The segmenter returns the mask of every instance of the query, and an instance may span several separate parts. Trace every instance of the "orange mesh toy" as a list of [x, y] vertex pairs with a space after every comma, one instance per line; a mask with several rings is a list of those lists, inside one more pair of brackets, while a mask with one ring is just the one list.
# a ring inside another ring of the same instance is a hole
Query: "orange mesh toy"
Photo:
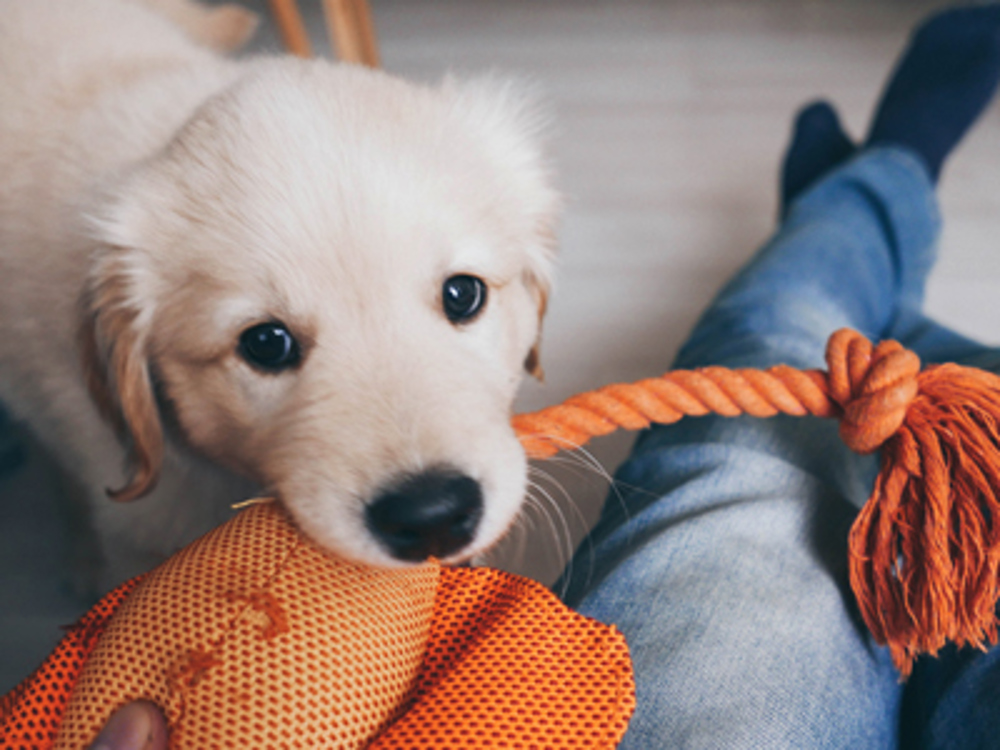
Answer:
[[614, 747], [622, 736], [634, 706], [634, 687], [627, 647], [619, 632], [571, 612], [540, 584], [488, 569], [443, 568], [436, 563], [395, 570], [371, 569], [331, 558], [299, 534], [277, 502], [254, 506], [186, 548], [152, 572], [115, 590], [75, 625], [39, 670], [0, 702], [0, 748], [87, 748], [116, 708], [138, 699], [151, 700], [166, 713], [172, 748], [347, 748]]
[[[167, 712], [173, 746], [437, 748], [516, 747], [613, 747], [622, 737], [635, 700], [625, 641], [617, 631], [569, 612], [539, 584], [487, 569], [449, 569], [430, 564], [404, 570], [375, 571], [332, 560], [296, 533], [277, 504], [253, 507], [141, 579], [114, 591], [74, 626], [40, 670], [0, 702], [0, 747], [15, 748], [85, 747], [116, 707], [137, 698], [150, 698]], [[905, 676], [919, 653], [935, 652], [946, 642], [983, 647], [996, 642], [997, 567], [1000, 560], [1000, 376], [947, 364], [921, 371], [918, 358], [893, 341], [873, 345], [855, 332], [840, 331], [829, 340], [826, 371], [706, 369], [676, 372], [630, 385], [612, 385], [513, 420], [528, 455], [541, 458], [621, 427], [635, 429], [703, 414], [771, 416], [779, 413], [841, 418], [841, 433], [850, 448], [865, 453], [882, 448], [882, 472], [850, 535], [851, 581], [865, 620]]]

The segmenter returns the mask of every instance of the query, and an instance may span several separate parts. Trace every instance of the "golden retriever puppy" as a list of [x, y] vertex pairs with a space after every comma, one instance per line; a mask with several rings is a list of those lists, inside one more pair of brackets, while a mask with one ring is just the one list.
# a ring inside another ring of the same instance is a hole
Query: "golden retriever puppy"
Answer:
[[230, 61], [208, 47], [231, 47], [244, 30], [191, 36], [207, 11], [185, 0], [0, 0], [0, 317], [0, 398], [31, 428], [83, 493], [106, 560], [102, 585], [146, 567], [225, 517], [231, 504], [257, 491], [277, 495], [307, 534], [338, 555], [378, 566], [468, 558], [495, 543], [519, 511], [526, 484], [526, 460], [509, 424], [512, 399], [524, 370], [537, 367], [536, 346], [549, 283], [556, 198], [538, 147], [536, 109], [514, 87], [488, 80], [426, 88], [358, 67], [278, 57]]

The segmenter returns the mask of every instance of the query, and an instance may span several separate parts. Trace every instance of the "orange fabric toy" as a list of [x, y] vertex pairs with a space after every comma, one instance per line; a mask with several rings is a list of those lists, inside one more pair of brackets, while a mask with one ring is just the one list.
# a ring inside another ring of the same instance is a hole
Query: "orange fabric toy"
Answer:
[[[0, 746], [7, 748], [84, 747], [116, 707], [136, 698], [149, 698], [166, 710], [173, 746], [437, 748], [512, 747], [613, 747], [622, 738], [635, 701], [626, 644], [617, 631], [571, 613], [539, 584], [487, 569], [449, 569], [430, 564], [402, 570], [376, 571], [333, 560], [298, 534], [276, 503], [247, 510], [144, 577], [111, 593], [74, 627], [38, 672], [0, 702]], [[996, 642], [1000, 519], [1000, 376], [947, 364], [920, 372], [919, 360], [893, 341], [875, 347], [858, 334], [842, 330], [830, 338], [827, 373], [779, 367], [764, 371], [710, 368], [600, 389], [537, 413], [515, 417], [514, 424], [529, 455], [543, 457], [622, 427], [635, 429], [706, 413], [840, 417], [845, 442], [860, 453], [882, 449], [883, 467], [872, 496], [855, 523], [850, 540], [852, 584], [866, 622], [906, 676], [918, 654], [937, 651], [947, 641], [982, 647]]]
[[167, 715], [171, 748], [339, 748], [614, 747], [622, 737], [634, 705], [634, 687], [627, 647], [619, 632], [569, 611], [544, 586], [489, 569], [444, 568], [433, 562], [409, 569], [377, 570], [332, 559], [298, 533], [277, 502], [254, 506], [186, 548], [152, 572], [115, 590], [74, 626], [39, 670], [0, 702], [0, 746], [6, 750], [34, 748], [87, 748], [115, 709], [140, 697], [158, 704]]

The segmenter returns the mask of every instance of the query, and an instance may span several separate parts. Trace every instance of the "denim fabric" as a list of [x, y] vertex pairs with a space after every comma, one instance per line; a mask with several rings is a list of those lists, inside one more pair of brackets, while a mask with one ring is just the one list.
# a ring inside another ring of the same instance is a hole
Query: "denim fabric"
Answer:
[[[581, 546], [570, 578], [559, 583], [571, 607], [623, 630], [636, 668], [638, 706], [623, 748], [892, 748], [898, 746], [904, 690], [884, 648], [874, 645], [858, 616], [847, 581], [846, 536], [857, 510], [868, 496], [877, 467], [877, 458], [853, 456], [839, 441], [836, 424], [825, 420], [780, 417], [771, 419], [705, 417], [646, 431], [617, 475], [616, 484], [590, 542]], [[826, 341], [835, 329], [849, 325], [872, 339], [897, 338], [928, 361], [978, 359], [980, 364], [998, 361], [995, 354], [932, 322], [920, 313], [926, 277], [932, 266], [940, 224], [933, 187], [921, 161], [901, 148], [869, 149], [806, 192], [793, 204], [777, 234], [721, 292], [703, 316], [675, 361], [678, 369], [711, 365], [765, 367], [782, 362], [799, 367], [823, 367]], [[946, 677], [927, 677], [928, 690], [911, 680], [904, 719], [912, 736], [961, 731], [934, 718], [938, 708], [978, 689], [961, 684], [970, 671], [958, 664]]]

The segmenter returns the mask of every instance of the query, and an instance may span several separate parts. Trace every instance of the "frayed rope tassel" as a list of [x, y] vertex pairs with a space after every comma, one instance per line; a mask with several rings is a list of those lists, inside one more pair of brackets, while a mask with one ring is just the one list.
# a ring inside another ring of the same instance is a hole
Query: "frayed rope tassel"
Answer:
[[542, 458], [580, 447], [591, 438], [621, 429], [642, 429], [654, 423], [671, 424], [686, 416], [718, 415], [770, 417], [779, 414], [840, 418], [840, 435], [853, 451], [864, 454], [881, 449], [881, 469], [872, 494], [855, 521], [849, 536], [850, 580], [862, 616], [878, 643], [888, 645], [895, 665], [906, 678], [917, 655], [934, 654], [948, 642], [985, 649], [997, 642], [998, 563], [1000, 559], [1000, 377], [981, 370], [948, 364], [921, 369], [918, 356], [891, 340], [874, 347], [862, 334], [844, 329], [834, 334], [827, 345], [827, 372], [778, 366], [765, 370], [714, 368], [672, 372], [632, 384], [615, 384], [573, 397], [559, 405], [513, 417], [513, 426], [530, 458]]

